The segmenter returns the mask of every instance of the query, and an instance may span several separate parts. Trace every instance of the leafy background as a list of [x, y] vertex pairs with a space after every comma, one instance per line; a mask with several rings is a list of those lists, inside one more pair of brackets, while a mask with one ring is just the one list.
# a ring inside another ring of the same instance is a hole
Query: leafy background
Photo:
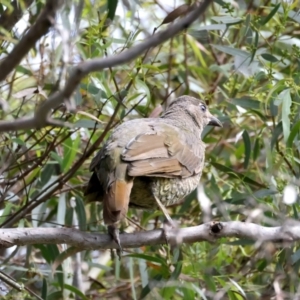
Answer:
[[[81, 82], [74, 95], [75, 106], [62, 105], [53, 111], [53, 118], [75, 125], [63, 128], [51, 126], [40, 129], [4, 133], [0, 138], [0, 183], [1, 227], [74, 227], [85, 231], [105, 232], [100, 205], [85, 205], [82, 191], [89, 177], [89, 163], [99, 144], [107, 138], [110, 130], [124, 120], [140, 117], [156, 116], [177, 96], [187, 94], [204, 99], [212, 111], [225, 125], [220, 129], [206, 128], [203, 139], [207, 144], [206, 164], [199, 189], [186, 198], [184, 202], [169, 209], [173, 219], [178, 221], [181, 227], [193, 226], [209, 220], [245, 220], [268, 226], [277, 226], [288, 218], [298, 219], [299, 205], [299, 159], [300, 135], [299, 60], [300, 54], [298, 1], [229, 1], [215, 0], [205, 14], [187, 30], [160, 46], [149, 50], [139, 58], [126, 64], [90, 74]], [[67, 249], [67, 245], [45, 245], [21, 246], [1, 250], [1, 270], [34, 291], [44, 299], [143, 299], [272, 299], [297, 299], [299, 295], [299, 268], [300, 251], [298, 245], [258, 243], [242, 239], [221, 239], [213, 243], [203, 242], [182, 245], [173, 251], [166, 244], [126, 250], [120, 262], [110, 251], [84, 251], [61, 262], [58, 255]], [[161, 30], [187, 12], [189, 1], [169, 1], [99, 0], [95, 1], [67, 1], [57, 17], [57, 26], [41, 39], [20, 64], [1, 85], [1, 120], [12, 120], [30, 115], [52, 93], [63, 86], [73, 65], [90, 58], [110, 56], [145, 40], [155, 32]], [[33, 23], [44, 5], [44, 1], [19, 1], [23, 10], [23, 18], [10, 30], [1, 29], [1, 58], [5, 57]], [[131, 209], [127, 216], [132, 220], [123, 225], [123, 230], [130, 232], [161, 227], [163, 220], [162, 212], [144, 212]], [[19, 292], [0, 281], [2, 295], [8, 299], [31, 297], [26, 291]], [[4, 1], [0, 6], [1, 13], [8, 8], [14, 10], [11, 1]], [[59, 260], [61, 264], [52, 273], [52, 265]]]

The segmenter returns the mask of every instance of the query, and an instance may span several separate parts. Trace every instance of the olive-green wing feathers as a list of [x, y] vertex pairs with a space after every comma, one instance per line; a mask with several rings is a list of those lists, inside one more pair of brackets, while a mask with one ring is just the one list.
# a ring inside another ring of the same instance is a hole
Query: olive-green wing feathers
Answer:
[[154, 130], [148, 133], [138, 135], [127, 144], [122, 154], [122, 159], [129, 163], [128, 170], [128, 175], [133, 177], [138, 176], [152, 176], [172, 178], [175, 177], [188, 177], [199, 173], [204, 160], [203, 153], [200, 149], [204, 147], [204, 145], [199, 147], [199, 142], [195, 147], [187, 142], [185, 136], [181, 135], [174, 127], [165, 125], [164, 127], [158, 131]]

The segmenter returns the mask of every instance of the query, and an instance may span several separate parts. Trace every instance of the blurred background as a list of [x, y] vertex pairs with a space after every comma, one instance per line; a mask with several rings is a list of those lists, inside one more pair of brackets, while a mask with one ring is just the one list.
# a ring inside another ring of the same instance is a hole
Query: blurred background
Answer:
[[[84, 205], [83, 189], [90, 176], [89, 165], [93, 156], [107, 138], [110, 130], [125, 120], [146, 117], [158, 117], [172, 100], [185, 94], [203, 99], [209, 106], [210, 111], [223, 122], [223, 128], [207, 127], [203, 135], [207, 147], [205, 168], [198, 189], [179, 204], [167, 209], [173, 218], [182, 227], [196, 226], [204, 222], [238, 220], [268, 226], [279, 226], [290, 218], [298, 219], [299, 208], [300, 122], [299, 96], [300, 20], [298, 1], [231, 1], [215, 0], [202, 16], [188, 29], [158, 47], [152, 48], [136, 59], [125, 64], [90, 74], [81, 81], [71, 100], [52, 111], [53, 119], [69, 124], [65, 127], [49, 126], [44, 128], [3, 133], [0, 137], [0, 223], [2, 227], [67, 227], [99, 233], [107, 233], [102, 218], [102, 207], [96, 203]], [[299, 271], [300, 253], [299, 244], [261, 243], [241, 238], [222, 238], [213, 243], [203, 242], [183, 244], [173, 252], [167, 244], [125, 250], [121, 261], [110, 251], [82, 251], [73, 256], [64, 255], [68, 245], [47, 245], [17, 246], [7, 249], [0, 249], [1, 270], [40, 295], [41, 299], [288, 299], [300, 299]], [[102, 58], [123, 52], [176, 22], [197, 4], [193, 1], [167, 0], [120, 0], [74, 1], [66, 0], [58, 14], [50, 31], [40, 39], [20, 63], [0, 85], [0, 119], [10, 121], [32, 115], [38, 106], [54, 92], [63, 88], [73, 66], [83, 61], [97, 57]], [[35, 0], [25, 1], [5, 1], [0, 4], [0, 59], [3, 61], [36, 20], [46, 1]], [[127, 223], [122, 225], [122, 231], [131, 232], [161, 228], [164, 218], [160, 211], [141, 211], [130, 208]], [[28, 291], [19, 292], [0, 280], [0, 294], [8, 299], [35, 299]], [[58, 265], [53, 272], [53, 264]]]

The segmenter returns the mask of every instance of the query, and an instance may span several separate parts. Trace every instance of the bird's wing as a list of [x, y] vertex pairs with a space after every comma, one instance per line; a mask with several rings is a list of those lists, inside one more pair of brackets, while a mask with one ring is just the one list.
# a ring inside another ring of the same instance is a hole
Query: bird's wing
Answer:
[[93, 172], [97, 166], [97, 164], [98, 166], [100, 162], [103, 155], [104, 149], [105, 148], [101, 148], [96, 155], [96, 157], [95, 155], [91, 162], [89, 168], [90, 171]]
[[192, 175], [197, 174], [202, 170], [204, 159], [204, 144], [200, 141], [195, 141], [195, 144], [187, 143], [187, 138], [174, 127], [169, 125], [165, 125], [161, 128], [155, 129], [147, 133], [138, 135], [127, 144], [122, 154], [122, 159], [129, 163], [128, 171], [128, 175], [135, 177], [136, 176], [155, 176], [172, 178], [175, 177], [188, 177]]

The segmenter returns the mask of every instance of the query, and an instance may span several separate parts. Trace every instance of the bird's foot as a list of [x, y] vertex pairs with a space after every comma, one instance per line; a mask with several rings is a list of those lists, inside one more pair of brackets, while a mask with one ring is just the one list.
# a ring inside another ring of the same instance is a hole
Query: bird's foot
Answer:
[[114, 226], [114, 225], [110, 225], [106, 228], [108, 228], [108, 232], [111, 237], [116, 244], [117, 244], [119, 248], [117, 249], [116, 250], [117, 254], [119, 258], [120, 259], [121, 259], [121, 255], [123, 251], [120, 241], [119, 233], [119, 229]]
[[167, 221], [172, 227], [176, 228], [177, 226], [172, 219], [169, 214], [166, 208], [156, 196], [154, 196], [157, 204], [159, 208], [160, 208], [164, 215]]
[[[165, 220], [163, 227], [163, 234], [165, 238], [167, 244], [175, 244], [172, 242], [170, 243], [170, 239], [168, 235], [168, 232], [173, 229], [177, 229], [178, 228], [177, 224], [173, 221], [168, 212], [166, 208], [161, 202], [158, 198], [159, 197], [154, 196], [157, 204], [163, 213], [165, 217], [166, 222]], [[177, 243], [177, 238], [176, 236], [175, 242], [176, 245]]]
[[[177, 238], [176, 236], [174, 240], [173, 234], [171, 240], [170, 237], [170, 231], [178, 229], [178, 225], [171, 219], [172, 222], [170, 222], [167, 218], [163, 224], [163, 234], [165, 238], [167, 244], [179, 244], [177, 242]], [[175, 243], [174, 242], [175, 239]]]

